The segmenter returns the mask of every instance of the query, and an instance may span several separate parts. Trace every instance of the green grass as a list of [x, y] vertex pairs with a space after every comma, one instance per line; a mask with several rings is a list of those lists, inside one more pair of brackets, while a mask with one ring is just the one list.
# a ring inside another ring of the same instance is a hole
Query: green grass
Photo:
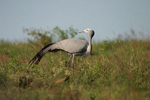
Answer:
[[39, 64], [32, 69], [28, 65], [28, 61], [39, 51], [42, 46], [40, 44], [28, 43], [20, 43], [16, 44], [4, 41], [0, 41], [0, 99], [3, 100], [149, 100], [150, 98], [150, 40], [138, 40], [132, 39], [130, 40], [122, 41], [120, 40], [106, 41], [93, 44], [93, 51], [92, 55], [85, 58], [81, 57], [76, 57], [74, 66], [74, 70], [70, 67], [66, 67], [66, 62], [69, 58], [68, 54], [61, 52], [51, 53], [47, 53], [43, 58]]

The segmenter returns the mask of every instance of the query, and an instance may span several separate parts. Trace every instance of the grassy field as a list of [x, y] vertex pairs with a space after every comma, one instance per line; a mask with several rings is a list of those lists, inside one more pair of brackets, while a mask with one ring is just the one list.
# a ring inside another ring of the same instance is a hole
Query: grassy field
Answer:
[[116, 40], [110, 41], [105, 41], [93, 44], [93, 51], [91, 56], [85, 58], [81, 57], [76, 57], [75, 62], [74, 70], [70, 67], [66, 67], [66, 63], [69, 57], [66, 53], [61, 52], [51, 53], [47, 53], [43, 58], [39, 64], [32, 69], [28, 66], [28, 62], [43, 46], [39, 44], [31, 43], [13, 43], [5, 41], [0, 41], [0, 100], [150, 100], [150, 39], [144, 40], [131, 39], [129, 40]]

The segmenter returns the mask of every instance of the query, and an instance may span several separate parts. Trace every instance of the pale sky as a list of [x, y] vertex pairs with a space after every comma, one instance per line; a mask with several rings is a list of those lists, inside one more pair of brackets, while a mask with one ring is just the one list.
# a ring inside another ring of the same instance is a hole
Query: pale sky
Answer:
[[[86, 28], [90, 28], [94, 30], [95, 32], [94, 40], [98, 41], [103, 40], [112, 39], [118, 36], [118, 34], [130, 33], [130, 28], [134, 29], [137, 33], [142, 32], [145, 34], [150, 34], [150, 0], [0, 0], [0, 41], [1, 39], [10, 40], [24, 40], [28, 37], [27, 36], [24, 32], [23, 34], [23, 28], [33, 28], [37, 29], [42, 28], [47, 30], [48, 29], [52, 29], [56, 26], [60, 27], [62, 29], [66, 29], [71, 25], [76, 29], [80, 31]], [[86, 36], [83, 34], [78, 34], [79, 38], [80, 37]]]

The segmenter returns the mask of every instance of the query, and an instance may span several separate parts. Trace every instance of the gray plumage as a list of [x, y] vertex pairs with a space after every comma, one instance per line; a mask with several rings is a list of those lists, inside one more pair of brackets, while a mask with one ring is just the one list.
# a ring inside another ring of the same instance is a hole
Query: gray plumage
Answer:
[[77, 56], [86, 56], [90, 55], [90, 54], [92, 50], [92, 38], [94, 35], [94, 31], [88, 28], [78, 33], [87, 33], [89, 38], [89, 42], [88, 42], [85, 40], [70, 38], [72, 39], [66, 39], [55, 43], [49, 44], [47, 45], [38, 52], [32, 59], [29, 63], [30, 67], [33, 63], [38, 64], [42, 57], [48, 52], [55, 52], [61, 50], [66, 52], [70, 54], [71, 55], [69, 59], [67, 64], [69, 64], [69, 63], [72, 58], [72, 65], [73, 67], [74, 57]]

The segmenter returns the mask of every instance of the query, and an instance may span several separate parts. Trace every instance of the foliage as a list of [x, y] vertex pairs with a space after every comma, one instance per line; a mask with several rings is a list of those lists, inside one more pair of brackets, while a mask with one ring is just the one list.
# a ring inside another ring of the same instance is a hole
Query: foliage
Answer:
[[76, 57], [74, 69], [70, 67], [66, 67], [66, 63], [69, 57], [66, 53], [61, 52], [53, 53], [49, 53], [45, 55], [39, 64], [32, 69], [28, 65], [28, 61], [38, 52], [40, 48], [36, 44], [26, 43], [20, 43], [16, 44], [4, 41], [0, 41], [0, 95], [0, 99], [3, 100], [21, 100], [39, 100], [100, 100], [149, 100], [150, 98], [150, 39], [144, 40], [133, 39], [123, 40], [117, 39], [112, 41], [105, 41], [93, 44], [93, 55], [85, 58], [81, 57]]
[[[48, 30], [45, 31], [44, 29], [32, 29], [24, 28], [23, 31], [34, 38], [35, 42], [38, 42], [43, 44], [44, 45], [45, 45], [52, 42], [56, 42], [56, 40], [61, 40], [69, 38], [73, 38], [77, 33], [77, 29], [74, 29], [71, 25], [68, 29], [64, 30], [60, 29], [57, 25], [56, 27], [49, 31], [50, 30], [46, 31]], [[29, 41], [31, 41], [30, 39]]]

